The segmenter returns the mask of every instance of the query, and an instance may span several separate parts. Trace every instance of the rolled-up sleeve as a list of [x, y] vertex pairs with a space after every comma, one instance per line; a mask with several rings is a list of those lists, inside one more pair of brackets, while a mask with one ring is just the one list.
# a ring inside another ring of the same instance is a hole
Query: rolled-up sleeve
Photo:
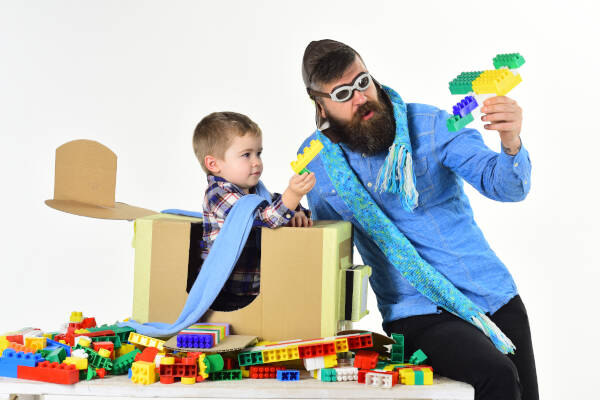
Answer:
[[506, 202], [514, 202], [523, 200], [528, 194], [531, 183], [531, 164], [527, 150], [522, 146], [518, 153], [513, 156], [506, 154], [503, 150], [499, 153], [493, 151], [486, 146], [480, 133], [474, 129], [463, 129], [456, 132], [449, 132], [446, 126], [446, 121], [449, 117], [448, 113], [442, 110], [437, 114], [435, 130], [435, 143], [439, 158], [442, 164], [453, 171], [469, 183], [485, 196], [494, 200]]

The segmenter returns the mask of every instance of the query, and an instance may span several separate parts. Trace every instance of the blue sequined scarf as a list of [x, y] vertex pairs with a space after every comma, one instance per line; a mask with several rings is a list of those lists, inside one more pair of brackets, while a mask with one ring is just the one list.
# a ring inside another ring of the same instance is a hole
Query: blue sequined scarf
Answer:
[[[360, 182], [348, 163], [339, 145], [330, 141], [321, 131], [317, 130], [317, 137], [323, 143], [324, 148], [320, 155], [328, 175], [338, 194], [352, 211], [355, 218], [365, 231], [378, 246], [394, 266], [411, 285], [434, 303], [477, 327], [489, 337], [501, 353], [514, 353], [515, 346], [485, 314], [481, 309], [455, 287], [446, 277], [424, 260], [420, 256], [411, 243], [383, 212]], [[378, 183], [379, 190], [395, 193], [402, 197], [402, 204], [407, 211], [411, 211], [417, 206], [418, 194], [416, 190], [414, 174], [412, 168], [410, 139], [407, 125], [406, 106], [398, 94], [390, 88], [384, 86], [383, 90], [388, 94], [391, 100], [396, 124], [396, 134], [394, 142], [379, 174]]]

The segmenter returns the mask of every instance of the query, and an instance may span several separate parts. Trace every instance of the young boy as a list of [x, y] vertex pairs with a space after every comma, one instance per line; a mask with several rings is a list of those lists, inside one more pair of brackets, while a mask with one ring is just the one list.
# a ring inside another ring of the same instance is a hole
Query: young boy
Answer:
[[[262, 161], [260, 157], [262, 152], [262, 134], [258, 125], [245, 115], [233, 112], [215, 112], [202, 119], [196, 127], [193, 138], [194, 151], [203, 169], [207, 175], [208, 184], [203, 205], [203, 241], [202, 260], [206, 258], [228, 214], [237, 200], [247, 194], [254, 193], [263, 169]], [[260, 229], [253, 229], [235, 267], [211, 309], [219, 311], [230, 311], [243, 307], [251, 302], [260, 292]], [[316, 181], [314, 174], [293, 175], [283, 195], [273, 194], [271, 205], [260, 207], [253, 226], [274, 228], [287, 225], [301, 227], [313, 226], [309, 211], [299, 205], [301, 198], [312, 189]]]

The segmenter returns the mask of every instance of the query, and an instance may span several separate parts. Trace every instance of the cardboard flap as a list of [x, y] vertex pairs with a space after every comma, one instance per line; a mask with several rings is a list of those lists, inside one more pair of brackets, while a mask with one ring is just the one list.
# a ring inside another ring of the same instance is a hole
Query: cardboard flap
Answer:
[[46, 201], [47, 205], [55, 209], [77, 215], [106, 219], [129, 220], [157, 213], [154, 211], [115, 202], [117, 155], [107, 147], [96, 141], [81, 139], [66, 143], [56, 149], [54, 192], [54, 198]]

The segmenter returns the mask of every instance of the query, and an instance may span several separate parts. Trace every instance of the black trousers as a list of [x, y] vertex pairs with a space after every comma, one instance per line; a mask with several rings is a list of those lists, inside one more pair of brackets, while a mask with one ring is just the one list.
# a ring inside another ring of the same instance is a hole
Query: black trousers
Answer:
[[491, 341], [476, 327], [444, 310], [441, 314], [420, 315], [401, 319], [382, 325], [388, 335], [392, 333], [402, 333], [405, 338], [405, 359], [419, 348], [429, 357], [425, 364], [433, 366], [434, 372], [452, 379], [469, 383], [474, 387], [476, 400], [539, 400], [535, 362], [527, 313], [521, 298], [517, 295], [495, 313], [489, 316], [516, 346], [515, 354], [507, 356], [498, 351]]

